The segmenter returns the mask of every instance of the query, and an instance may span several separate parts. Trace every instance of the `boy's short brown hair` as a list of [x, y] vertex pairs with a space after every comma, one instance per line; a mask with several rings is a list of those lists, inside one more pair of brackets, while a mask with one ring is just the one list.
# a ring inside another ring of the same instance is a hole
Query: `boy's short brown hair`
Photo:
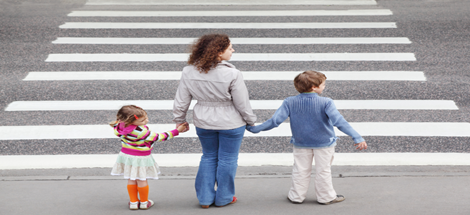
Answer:
[[309, 70], [311, 71], [306, 71], [296, 76], [294, 80], [294, 85], [296, 89], [299, 93], [308, 92], [310, 92], [313, 86], [319, 87], [327, 78], [326, 77], [323, 73]]

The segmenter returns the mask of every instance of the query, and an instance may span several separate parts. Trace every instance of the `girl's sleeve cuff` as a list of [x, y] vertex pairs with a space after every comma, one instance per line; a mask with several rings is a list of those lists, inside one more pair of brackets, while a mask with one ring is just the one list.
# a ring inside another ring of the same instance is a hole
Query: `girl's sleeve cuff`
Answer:
[[179, 131], [176, 129], [170, 131], [173, 135], [174, 136], [178, 136], [179, 135]]

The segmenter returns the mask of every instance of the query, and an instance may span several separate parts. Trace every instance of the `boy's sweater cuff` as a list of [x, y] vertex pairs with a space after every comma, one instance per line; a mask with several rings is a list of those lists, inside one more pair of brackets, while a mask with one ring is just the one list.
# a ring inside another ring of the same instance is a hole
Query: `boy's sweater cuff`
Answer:
[[366, 141], [361, 137], [362, 138], [358, 138], [354, 139], [355, 143], [358, 143]]

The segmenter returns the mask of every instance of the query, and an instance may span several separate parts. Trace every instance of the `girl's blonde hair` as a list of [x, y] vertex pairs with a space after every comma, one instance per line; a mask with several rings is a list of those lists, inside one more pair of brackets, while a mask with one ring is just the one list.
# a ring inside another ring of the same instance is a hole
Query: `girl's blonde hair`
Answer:
[[109, 122], [110, 126], [114, 127], [114, 125], [120, 122], [124, 122], [126, 127], [134, 122], [137, 118], [146, 117], [147, 115], [146, 111], [139, 107], [134, 105], [128, 105], [121, 107], [121, 108], [118, 112], [116, 117], [116, 121], [110, 123]]

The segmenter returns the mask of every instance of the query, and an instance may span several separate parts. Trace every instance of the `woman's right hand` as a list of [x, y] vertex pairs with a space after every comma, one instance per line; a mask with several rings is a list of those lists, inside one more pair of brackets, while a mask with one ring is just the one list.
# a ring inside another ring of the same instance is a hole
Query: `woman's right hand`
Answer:
[[181, 133], [187, 132], [189, 129], [189, 123], [185, 122], [183, 123], [177, 123], [176, 125], [176, 129]]

